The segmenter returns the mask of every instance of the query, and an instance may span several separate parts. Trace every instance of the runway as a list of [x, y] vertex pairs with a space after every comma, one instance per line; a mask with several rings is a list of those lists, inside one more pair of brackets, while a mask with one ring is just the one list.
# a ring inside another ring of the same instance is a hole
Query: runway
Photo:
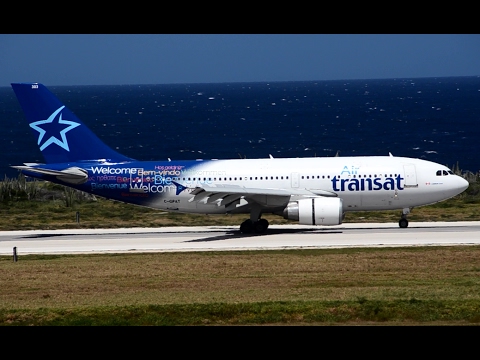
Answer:
[[454, 245], [480, 245], [480, 222], [411, 222], [408, 228], [400, 229], [397, 223], [349, 223], [335, 226], [319, 227], [296, 225], [271, 225], [265, 234], [242, 235], [236, 226], [174, 227], [152, 228], [90, 229], [6, 231], [0, 231], [0, 255], [12, 255], [14, 246], [18, 255], [27, 254], [61, 254], [159, 252], [210, 251], [254, 250], [303, 249], [326, 248], [365, 247], [441, 246]]

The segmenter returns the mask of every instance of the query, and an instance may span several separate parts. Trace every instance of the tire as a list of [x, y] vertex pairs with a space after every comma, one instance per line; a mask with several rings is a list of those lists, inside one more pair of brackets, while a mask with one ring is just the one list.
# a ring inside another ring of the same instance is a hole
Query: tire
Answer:
[[244, 234], [248, 234], [253, 232], [254, 225], [251, 220], [247, 219], [249, 220], [245, 220], [240, 226], [240, 232]]
[[265, 219], [259, 219], [258, 221], [253, 224], [254, 229], [256, 233], [265, 233], [268, 228], [269, 224], [267, 220]]
[[403, 218], [401, 220], [400, 218], [399, 224], [400, 228], [407, 228], [408, 226], [408, 220]]

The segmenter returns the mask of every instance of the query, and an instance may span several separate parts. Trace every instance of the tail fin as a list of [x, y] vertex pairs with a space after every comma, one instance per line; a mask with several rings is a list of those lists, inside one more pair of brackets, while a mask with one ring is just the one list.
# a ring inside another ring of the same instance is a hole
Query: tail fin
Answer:
[[43, 85], [38, 83], [11, 83], [12, 87], [36, 139], [39, 147], [47, 163], [64, 163], [91, 160], [99, 160], [103, 159], [110, 162], [121, 162], [134, 160], [117, 152], [106, 145], [89, 129], [53, 94]]

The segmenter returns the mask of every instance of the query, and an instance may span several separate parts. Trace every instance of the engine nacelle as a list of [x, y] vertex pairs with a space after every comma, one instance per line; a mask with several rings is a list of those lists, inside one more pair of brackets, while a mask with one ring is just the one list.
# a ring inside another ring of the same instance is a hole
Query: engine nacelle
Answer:
[[321, 197], [317, 197], [313, 198], [308, 198], [290, 202], [283, 211], [283, 217], [286, 219], [295, 220], [299, 221], [299, 224], [306, 225], [338, 225], [342, 223], [343, 213], [343, 202], [341, 198]]

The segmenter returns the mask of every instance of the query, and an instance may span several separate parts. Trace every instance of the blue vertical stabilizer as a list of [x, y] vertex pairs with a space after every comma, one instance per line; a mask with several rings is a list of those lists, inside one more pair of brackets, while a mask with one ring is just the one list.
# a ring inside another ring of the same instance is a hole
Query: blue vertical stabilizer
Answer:
[[44, 85], [37, 83], [11, 83], [12, 87], [22, 108], [39, 147], [47, 163], [65, 163], [92, 160], [103, 160], [116, 163], [134, 160], [117, 152], [106, 145], [89, 129], [52, 93]]

